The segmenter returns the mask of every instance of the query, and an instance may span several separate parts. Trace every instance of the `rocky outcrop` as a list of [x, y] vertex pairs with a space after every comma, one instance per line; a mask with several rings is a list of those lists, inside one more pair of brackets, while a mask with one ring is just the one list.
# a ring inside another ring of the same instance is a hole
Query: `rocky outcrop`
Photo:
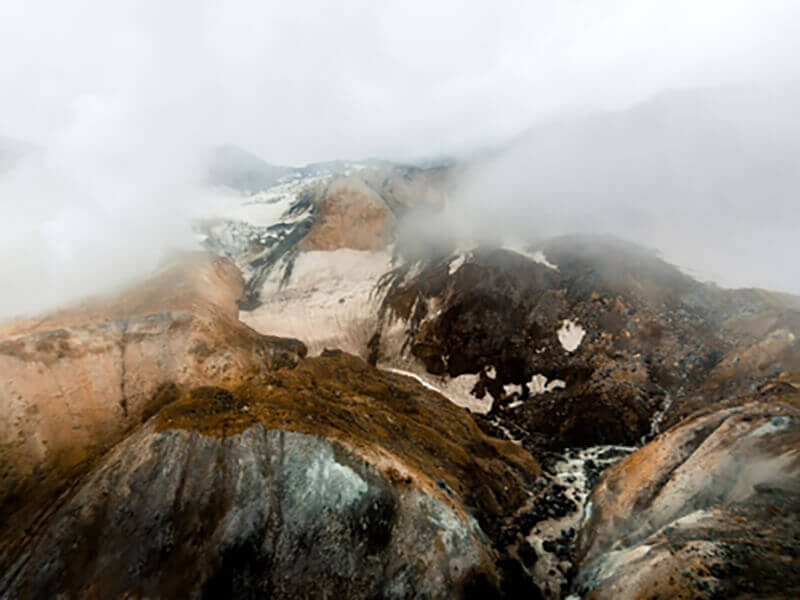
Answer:
[[493, 572], [479, 528], [440, 500], [412, 486], [397, 487], [373, 467], [320, 437], [253, 426], [235, 436], [223, 440], [184, 430], [157, 432], [147, 428], [127, 439], [54, 516], [44, 535], [10, 568], [0, 586], [6, 597], [154, 597], [403, 598], [413, 596], [448, 599], [480, 575], [487, 577]]
[[381, 197], [359, 180], [355, 178], [344, 178], [337, 180], [328, 187], [323, 197], [316, 202], [316, 219], [307, 234], [298, 245], [299, 250], [333, 250], [341, 248], [349, 248], [357, 250], [382, 250], [391, 242], [394, 223], [394, 216]]
[[590, 498], [577, 549], [581, 562], [576, 589], [587, 598], [795, 598], [800, 592], [800, 556], [797, 550], [800, 537], [800, 455], [797, 450], [800, 439], [800, 392], [786, 389], [786, 393], [767, 402], [758, 401], [692, 418], [672, 429], [610, 469]]
[[337, 162], [313, 165], [293, 170], [292, 174], [264, 189], [244, 197], [240, 206], [230, 208], [227, 218], [208, 219], [195, 224], [209, 251], [233, 259], [245, 276], [245, 293], [239, 305], [245, 310], [254, 310], [261, 306], [268, 280], [277, 276], [283, 286], [291, 286], [293, 269], [298, 256], [305, 252], [347, 250], [383, 252], [395, 241], [396, 219], [417, 209], [435, 210], [443, 205], [446, 192], [451, 186], [449, 169], [445, 167], [428, 168], [404, 167], [378, 161], [359, 163]]
[[755, 392], [768, 395], [780, 390], [782, 385], [791, 385], [800, 369], [800, 303], [797, 297], [760, 290], [736, 290], [725, 293], [725, 302], [718, 311], [723, 316], [719, 334], [730, 342], [716, 365], [705, 374], [700, 384], [679, 394], [664, 415], [664, 425], [668, 426], [678, 423], [694, 413], [719, 405], [737, 406], [742, 404], [743, 399]]
[[145, 423], [71, 487], [22, 541], [0, 580], [0, 594], [13, 597], [76, 596], [239, 596], [387, 598], [515, 597], [516, 593], [539, 594], [532, 577], [514, 552], [520, 531], [525, 530], [539, 468], [535, 460], [515, 445], [484, 436], [466, 412], [407, 377], [383, 373], [344, 353], [333, 352], [275, 372], [248, 378], [229, 390], [207, 386], [188, 390]]
[[261, 336], [238, 321], [236, 301], [242, 290], [242, 279], [229, 261], [198, 254], [167, 267], [136, 288], [117, 297], [90, 301], [79, 307], [41, 320], [6, 324], [0, 342], [0, 504], [4, 516], [0, 528], [3, 539], [14, 538], [13, 532], [27, 527], [55, 493], [79, 471], [168, 402], [182, 386], [208, 384], [224, 385], [283, 366], [296, 364], [306, 349], [297, 341]]
[[492, 396], [495, 416], [529, 445], [567, 446], [605, 444], [634, 444], [650, 432], [653, 417], [679, 389], [690, 387], [722, 357], [729, 344], [717, 331], [716, 317], [709, 307], [718, 292], [696, 282], [641, 248], [604, 238], [554, 240], [540, 252], [483, 247], [453, 254], [414, 271], [409, 265], [400, 267], [385, 278], [384, 322], [375, 345], [375, 361], [388, 363], [396, 356], [410, 354], [428, 373], [450, 377], [475, 374], [474, 396]]
[[537, 247], [481, 247], [459, 250], [428, 261], [400, 263], [378, 283], [383, 305], [378, 329], [371, 343], [371, 359], [380, 365], [403, 368], [444, 389], [457, 380], [468, 380], [472, 398], [488, 400], [492, 410], [485, 425], [493, 434], [517, 439], [533, 450], [602, 444], [635, 445], [702, 408], [726, 399], [734, 406], [738, 397], [800, 367], [800, 315], [796, 298], [754, 290], [724, 290], [694, 280], [645, 249], [612, 238], [573, 235], [544, 242]]

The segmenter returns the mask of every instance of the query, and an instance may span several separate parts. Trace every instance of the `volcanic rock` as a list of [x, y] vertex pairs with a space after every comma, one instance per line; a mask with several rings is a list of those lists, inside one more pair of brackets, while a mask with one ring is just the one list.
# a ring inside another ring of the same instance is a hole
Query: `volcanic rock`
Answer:
[[261, 335], [239, 322], [236, 301], [242, 290], [242, 279], [230, 261], [196, 254], [162, 269], [138, 287], [114, 298], [98, 299], [40, 320], [11, 323], [3, 326], [0, 342], [0, 504], [4, 517], [0, 526], [0, 535], [7, 540], [15, 530], [24, 529], [58, 489], [67, 483], [82, 466], [98, 457], [174, 397], [181, 385], [224, 385], [283, 366], [296, 364], [305, 353], [302, 343]]
[[357, 250], [377, 250], [385, 248], [392, 241], [392, 230], [394, 226], [394, 216], [381, 198], [361, 181], [354, 178], [343, 178], [337, 180], [327, 188], [323, 197], [316, 204], [316, 219], [307, 234], [299, 244], [298, 248], [302, 251], [313, 250], [332, 250], [342, 248], [349, 248]]
[[751, 598], [755, 597], [794, 598], [800, 593], [800, 556], [796, 546], [800, 535], [800, 456], [797, 450], [800, 440], [800, 394], [796, 390], [770, 402], [752, 402], [738, 407], [721, 409], [688, 420], [665, 433], [606, 472], [605, 477], [590, 498], [577, 547], [581, 564], [577, 578], [577, 591], [587, 598]]
[[119, 444], [65, 493], [19, 547], [0, 582], [0, 594], [17, 597], [68, 596], [241, 596], [387, 598], [427, 597], [448, 598], [473, 593], [507, 595], [509, 589], [537, 590], [524, 567], [504, 551], [513, 518], [529, 499], [539, 468], [535, 460], [515, 445], [484, 436], [466, 412], [407, 377], [380, 372], [348, 354], [333, 352], [283, 369], [249, 378], [229, 390], [211, 386], [189, 389]]
[[[409, 352], [430, 373], [456, 377], [466, 374], [477, 375], [474, 396], [491, 395], [495, 417], [548, 439], [553, 445], [635, 444], [650, 431], [652, 418], [674, 390], [690, 385], [696, 373], [682, 367], [689, 362], [709, 362], [722, 355], [727, 343], [717, 335], [713, 315], [699, 299], [713, 298], [715, 293], [639, 248], [603, 238], [587, 241], [580, 238], [556, 240], [545, 246], [546, 252], [538, 254], [509, 249], [476, 248], [429, 264], [412, 277], [409, 268], [400, 267], [384, 278], [384, 324], [377, 359], [378, 363]], [[399, 343], [386, 334], [397, 320], [407, 324]]]

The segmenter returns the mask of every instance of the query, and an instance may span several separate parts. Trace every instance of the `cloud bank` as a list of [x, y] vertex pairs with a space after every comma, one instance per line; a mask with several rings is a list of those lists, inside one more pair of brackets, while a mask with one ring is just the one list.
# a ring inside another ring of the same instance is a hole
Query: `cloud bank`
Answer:
[[[0, 304], [0, 317], [44, 309], [113, 286], [149, 270], [172, 249], [192, 244], [187, 222], [215, 201], [201, 185], [208, 150], [221, 142], [240, 145], [277, 164], [297, 164], [323, 159], [375, 157], [400, 159], [447, 154], [469, 157], [530, 130], [630, 107], [676, 89], [735, 86], [780, 89], [796, 76], [800, 7], [790, 0], [738, 1], [575, 0], [567, 2], [388, 2], [311, 0], [302, 3], [206, 0], [165, 2], [143, 0], [50, 2], [43, 0], [6, 0], [0, 4], [0, 136], [35, 143], [41, 152], [0, 175], [0, 201], [2, 207], [0, 283], [6, 293]], [[610, 196], [613, 186], [654, 189], [644, 180], [677, 172], [652, 170], [638, 154], [639, 138], [606, 140], [620, 146], [607, 153], [565, 125], [565, 133], [547, 134], [570, 141], [557, 149], [533, 147], [516, 155], [536, 159], [520, 166], [540, 176], [515, 180], [530, 193], [509, 193], [504, 186], [493, 192], [499, 229], [523, 213], [535, 227], [549, 219], [553, 231], [560, 214], [547, 215], [546, 197], [576, 209], [575, 220], [588, 219], [581, 187], [559, 176], [577, 169], [593, 188], [600, 179]], [[636, 229], [638, 209], [660, 219], [666, 194], [625, 194], [639, 203], [614, 221]], [[789, 209], [775, 212], [759, 230], [783, 235]], [[638, 176], [627, 186], [625, 169], [591, 158], [605, 155], [626, 160]], [[464, 196], [472, 206], [483, 181], [499, 179], [476, 174]], [[662, 155], [681, 145], [664, 140]], [[609, 167], [609, 175], [589, 172]]]

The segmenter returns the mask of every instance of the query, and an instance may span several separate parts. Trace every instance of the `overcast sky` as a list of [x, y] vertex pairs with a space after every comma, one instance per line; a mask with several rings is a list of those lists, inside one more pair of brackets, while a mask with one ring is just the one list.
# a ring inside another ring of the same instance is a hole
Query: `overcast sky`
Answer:
[[[97, 290], [154, 267], [168, 247], [189, 242], [186, 222], [206, 201], [197, 182], [206, 151], [217, 143], [235, 143], [276, 164], [297, 164], [326, 159], [372, 157], [403, 159], [447, 154], [468, 155], [558, 119], [624, 109], [677, 89], [728, 86], [780, 89], [795, 82], [800, 45], [800, 2], [789, 0], [660, 0], [466, 1], [310, 0], [277, 2], [225, 0], [1, 0], [0, 5], [0, 136], [35, 142], [45, 148], [42, 164], [0, 176], [1, 315], [41, 308]], [[500, 194], [506, 204], [498, 214], [516, 218], [530, 194]], [[772, 277], [759, 283], [800, 290], [800, 283], [783, 286]]]
[[62, 135], [84, 135], [100, 145], [119, 132], [126, 138], [133, 131], [142, 142], [174, 134], [176, 145], [226, 142], [239, 144], [274, 162], [298, 163], [343, 157], [432, 155], [502, 140], [554, 112], [621, 108], [667, 89], [747, 79], [770, 79], [795, 67], [800, 35], [800, 3], [790, 0], [568, 0], [561, 1], [339, 0], [333, 1], [149, 0], [4, 0], [0, 4], [0, 134], [43, 142]]

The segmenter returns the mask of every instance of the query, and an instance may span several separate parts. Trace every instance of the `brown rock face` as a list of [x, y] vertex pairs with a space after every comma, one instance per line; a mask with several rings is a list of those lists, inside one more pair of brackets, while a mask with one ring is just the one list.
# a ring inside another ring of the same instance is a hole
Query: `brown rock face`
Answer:
[[755, 402], [693, 418], [668, 431], [609, 470], [590, 498], [577, 549], [582, 561], [577, 580], [579, 592], [589, 598], [796, 598], [800, 592], [800, 558], [797, 548], [800, 518], [800, 393], [794, 391], [766, 402]]
[[530, 575], [509, 550], [528, 514], [539, 464], [520, 447], [485, 436], [466, 412], [408, 377], [384, 373], [347, 354], [332, 352], [274, 372], [252, 376], [230, 389], [208, 386], [186, 390], [106, 455], [44, 514], [32, 535], [22, 535], [0, 578], [0, 595], [24, 597], [64, 594], [71, 596], [238, 596], [388, 598], [516, 597], [516, 593], [538, 594]]
[[21, 551], [18, 560], [0, 576], [0, 592], [4, 597], [191, 598], [459, 598], [477, 581], [491, 582], [493, 568], [479, 529], [440, 500], [410, 486], [394, 484], [372, 466], [322, 438], [286, 431], [268, 430], [259, 424], [225, 440], [206, 436], [190, 430], [153, 431], [149, 426], [140, 430], [117, 447], [107, 460], [92, 472], [46, 524], [43, 533]]
[[380, 196], [358, 179], [346, 178], [335, 181], [316, 204], [316, 219], [305, 237], [298, 245], [299, 250], [332, 250], [342, 248], [348, 248], [358, 250], [377, 250], [385, 248], [391, 241], [395, 218]]
[[4, 515], [0, 535], [25, 527], [43, 503], [83, 465], [97, 457], [171, 399], [182, 385], [213, 384], [224, 385], [285, 365], [295, 364], [306, 351], [299, 342], [261, 336], [239, 322], [235, 302], [242, 289], [241, 277], [229, 261], [199, 254], [161, 271], [135, 289], [115, 298], [91, 301], [82, 306], [36, 322], [6, 324], [4, 338], [0, 342], [0, 411], [0, 504]]
[[742, 404], [742, 399], [756, 391], [763, 395], [772, 395], [788, 385], [796, 388], [800, 369], [800, 308], [797, 297], [757, 290], [736, 290], [728, 293], [727, 302], [720, 310], [723, 316], [720, 333], [729, 342], [719, 360], [698, 385], [679, 395], [666, 413], [664, 421], [666, 426], [676, 424], [698, 411], [705, 411], [712, 406], [737, 406]]
[[37, 322], [9, 324], [0, 343], [2, 488], [0, 597], [215, 597], [226, 596], [390, 598], [512, 597], [539, 593], [530, 570], [515, 553], [519, 535], [527, 532], [539, 486], [540, 465], [521, 447], [485, 436], [467, 412], [407, 377], [383, 372], [339, 351], [304, 361], [305, 347], [299, 342], [259, 335], [237, 320], [236, 302], [243, 284], [229, 262], [202, 255], [169, 267], [121, 297], [95, 301]]

